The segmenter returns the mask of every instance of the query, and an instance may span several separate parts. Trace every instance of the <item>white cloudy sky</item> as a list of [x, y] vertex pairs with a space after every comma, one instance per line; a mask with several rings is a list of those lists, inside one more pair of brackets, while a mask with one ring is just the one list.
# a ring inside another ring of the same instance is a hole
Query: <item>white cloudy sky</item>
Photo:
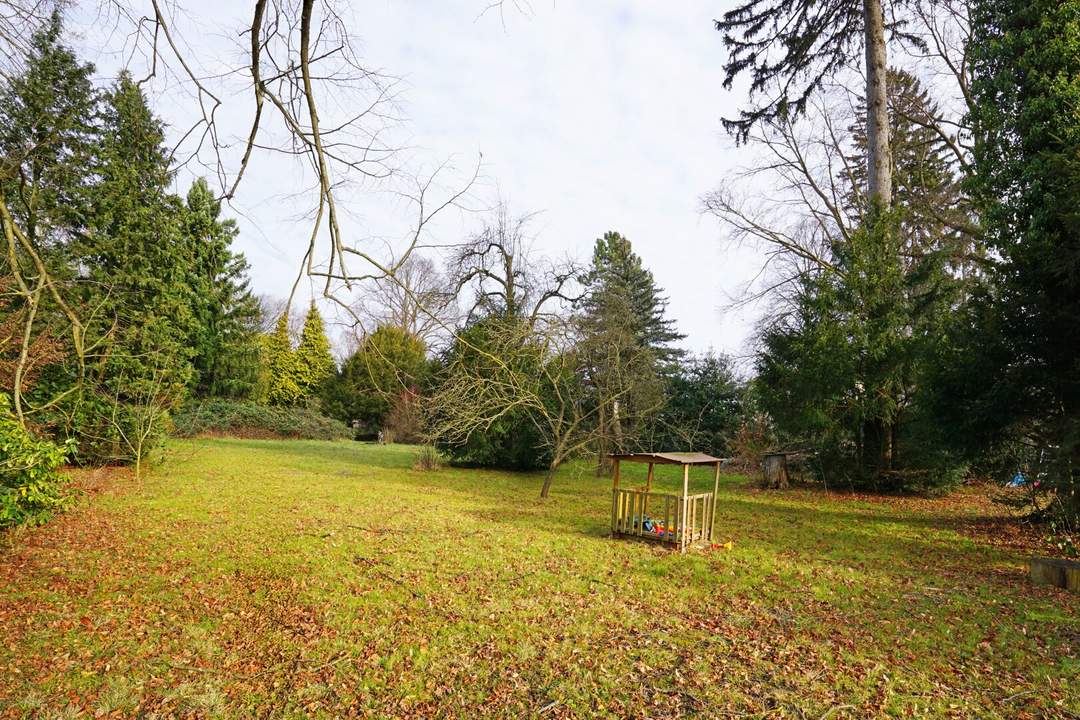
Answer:
[[[745, 95], [721, 89], [724, 48], [710, 21], [730, 6], [729, 0], [534, 2], [531, 13], [480, 14], [486, 0], [376, 0], [354, 5], [350, 28], [360, 37], [364, 62], [403, 79], [400, 101], [411, 164], [426, 168], [450, 157], [464, 171], [483, 153], [483, 178], [474, 194], [478, 205], [502, 196], [516, 212], [540, 212], [533, 226], [536, 250], [552, 256], [571, 254], [587, 260], [594, 240], [609, 229], [627, 235], [670, 298], [669, 310], [693, 349], [743, 353], [756, 311], [723, 309], [753, 275], [761, 264], [752, 250], [725, 248], [717, 222], [699, 213], [700, 196], [745, 160], [720, 128], [720, 116], [733, 114]], [[238, 244], [250, 260], [256, 292], [286, 295], [307, 241], [302, 205], [289, 198], [300, 170], [283, 159], [262, 157], [254, 164], [235, 206], [243, 230]], [[231, 23], [223, 12], [237, 12], [237, 28], [248, 3], [184, 2], [191, 14], [183, 20], [184, 34], [205, 59], [221, 52], [223, 66], [237, 63], [236, 41], [219, 33]], [[373, 235], [400, 219], [401, 209], [382, 195], [374, 199], [357, 197], [348, 232]], [[82, 34], [84, 50], [106, 75], [117, 64], [116, 41]], [[157, 111], [171, 121], [192, 110], [191, 100], [159, 84], [155, 98]], [[436, 226], [439, 241], [454, 242], [481, 220], [464, 214]], [[249, 101], [228, 96], [222, 119], [232, 119], [235, 138], [243, 136]]]

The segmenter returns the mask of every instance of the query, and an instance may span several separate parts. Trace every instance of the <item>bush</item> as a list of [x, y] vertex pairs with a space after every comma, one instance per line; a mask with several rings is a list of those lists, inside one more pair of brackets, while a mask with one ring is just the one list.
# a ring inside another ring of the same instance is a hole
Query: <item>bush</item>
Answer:
[[0, 527], [28, 523], [40, 523], [62, 508], [67, 500], [63, 477], [56, 471], [72, 448], [70, 444], [64, 446], [34, 438], [17, 420], [11, 411], [7, 394], [0, 394]]
[[181, 437], [217, 434], [250, 438], [276, 438], [330, 440], [352, 437], [352, 431], [342, 422], [325, 416], [312, 407], [268, 406], [249, 401], [243, 401], [220, 398], [211, 398], [190, 403], [179, 411], [174, 418], [175, 433]]
[[419, 448], [414, 465], [414, 469], [422, 471], [434, 471], [440, 469], [441, 465], [441, 458], [439, 452], [434, 446], [428, 445], [424, 445]]

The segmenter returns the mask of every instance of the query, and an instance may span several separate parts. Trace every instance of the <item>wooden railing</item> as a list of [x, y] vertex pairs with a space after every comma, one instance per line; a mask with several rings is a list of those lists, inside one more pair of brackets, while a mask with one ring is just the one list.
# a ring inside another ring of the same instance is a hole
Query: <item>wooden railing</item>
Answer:
[[612, 516], [612, 534], [630, 536], [674, 544], [682, 550], [691, 545], [711, 540], [715, 509], [712, 492], [686, 496], [635, 489], [614, 488], [613, 493]]

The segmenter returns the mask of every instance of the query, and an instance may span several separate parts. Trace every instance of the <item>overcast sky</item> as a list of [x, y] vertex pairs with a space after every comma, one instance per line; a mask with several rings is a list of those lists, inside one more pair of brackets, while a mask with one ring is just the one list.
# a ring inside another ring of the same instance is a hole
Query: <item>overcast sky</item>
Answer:
[[[746, 97], [721, 88], [724, 49], [711, 21], [730, 5], [726, 1], [662, 3], [653, 0], [534, 3], [530, 13], [481, 14], [485, 0], [378, 0], [354, 6], [350, 29], [359, 36], [364, 62], [403, 79], [399, 101], [412, 163], [428, 167], [449, 158], [466, 171], [482, 152], [484, 174], [475, 194], [479, 205], [501, 195], [515, 212], [539, 212], [533, 226], [536, 250], [551, 256], [573, 255], [587, 261], [595, 239], [610, 229], [626, 235], [671, 300], [669, 309], [691, 349], [743, 353], [755, 310], [723, 310], [761, 265], [754, 251], [724, 247], [717, 221], [699, 214], [700, 197], [745, 160], [720, 128], [720, 116], [733, 114]], [[300, 171], [281, 159], [262, 157], [253, 165], [235, 205], [243, 228], [238, 243], [251, 263], [255, 291], [285, 296], [296, 272], [306, 241], [302, 207], [287, 200], [289, 174]], [[234, 38], [214, 34], [222, 25], [222, 2], [206, 2], [207, 15], [194, 12], [183, 21], [193, 49], [215, 48], [225, 67], [241, 57]], [[393, 203], [354, 198], [357, 206], [350, 231], [376, 233], [394, 211]], [[167, 87], [155, 94], [155, 109], [181, 129], [178, 119], [193, 108], [189, 98], [170, 96]], [[481, 220], [467, 214], [437, 226], [442, 240], [453, 243]], [[104, 50], [108, 43], [85, 35], [86, 52], [106, 74], [118, 59]], [[247, 128], [239, 115], [233, 129], [238, 139]], [[245, 2], [223, 12], [236, 11], [239, 28]]]

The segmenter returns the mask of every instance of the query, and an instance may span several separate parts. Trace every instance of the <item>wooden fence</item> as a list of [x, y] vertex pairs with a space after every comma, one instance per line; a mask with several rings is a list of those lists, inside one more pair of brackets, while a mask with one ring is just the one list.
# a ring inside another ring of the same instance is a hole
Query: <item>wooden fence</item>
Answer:
[[711, 541], [715, 511], [714, 494], [710, 492], [687, 496], [636, 489], [613, 488], [612, 531], [614, 535], [628, 536], [669, 543], [678, 547], [681, 551], [692, 544]]

